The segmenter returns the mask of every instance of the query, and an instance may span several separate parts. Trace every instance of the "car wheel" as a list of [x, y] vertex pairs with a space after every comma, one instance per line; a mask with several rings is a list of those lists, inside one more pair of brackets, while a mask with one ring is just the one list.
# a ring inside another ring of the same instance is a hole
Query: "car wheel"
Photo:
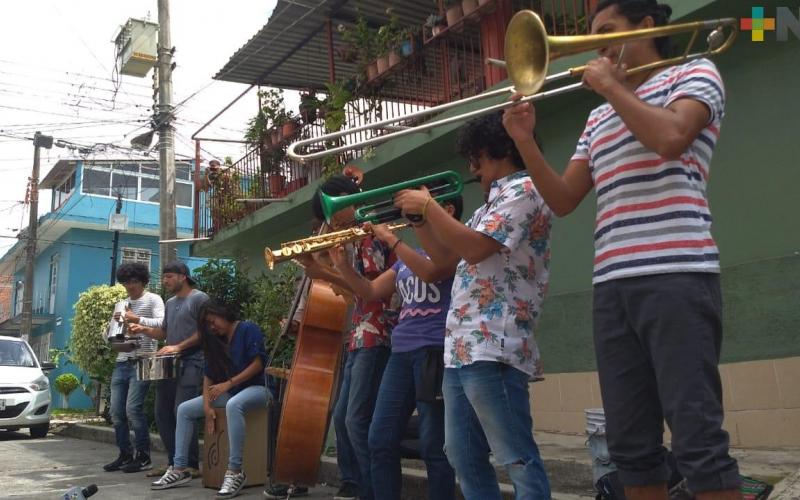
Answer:
[[36, 425], [30, 427], [30, 434], [32, 438], [43, 438], [47, 435], [49, 428], [49, 423], [47, 424]]

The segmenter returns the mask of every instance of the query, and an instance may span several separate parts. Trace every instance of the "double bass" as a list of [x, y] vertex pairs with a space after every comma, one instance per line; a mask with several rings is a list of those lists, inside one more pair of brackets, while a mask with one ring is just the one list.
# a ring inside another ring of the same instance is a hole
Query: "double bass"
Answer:
[[[330, 420], [331, 402], [336, 390], [343, 349], [342, 334], [346, 324], [347, 300], [331, 284], [321, 280], [310, 280], [306, 277], [300, 287], [291, 308], [282, 336], [286, 334], [301, 296], [307, 287], [307, 293], [305, 311], [299, 327], [291, 369], [283, 373], [286, 378], [285, 386], [280, 395], [280, 416], [270, 462], [270, 483], [312, 486], [317, 483], [320, 460]], [[347, 166], [343, 173], [359, 184], [364, 175], [357, 167]], [[268, 373], [277, 374], [281, 369], [268, 369]]]

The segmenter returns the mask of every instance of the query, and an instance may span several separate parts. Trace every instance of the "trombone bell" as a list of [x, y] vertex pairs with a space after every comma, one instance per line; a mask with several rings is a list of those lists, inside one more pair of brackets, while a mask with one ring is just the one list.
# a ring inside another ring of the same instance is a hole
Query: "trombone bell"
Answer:
[[517, 92], [527, 95], [536, 93], [544, 83], [548, 71], [549, 53], [549, 41], [544, 24], [536, 13], [530, 10], [522, 10], [513, 16], [507, 28], [504, 49], [506, 60], [506, 69], [510, 80], [514, 83], [514, 87]]

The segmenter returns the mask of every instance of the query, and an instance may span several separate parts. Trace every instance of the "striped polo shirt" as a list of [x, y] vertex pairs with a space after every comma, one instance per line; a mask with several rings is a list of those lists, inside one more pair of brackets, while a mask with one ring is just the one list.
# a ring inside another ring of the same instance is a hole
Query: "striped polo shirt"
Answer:
[[[161, 297], [157, 294], [145, 290], [143, 295], [138, 299], [128, 299], [128, 305], [133, 313], [140, 317], [139, 323], [144, 326], [158, 328], [162, 327], [164, 316], [164, 303]], [[133, 359], [138, 356], [155, 353], [157, 350], [158, 341], [143, 334], [137, 336], [140, 340], [140, 347], [129, 353], [121, 352], [117, 354], [116, 362], [124, 362]]]
[[593, 283], [628, 277], [675, 272], [719, 272], [719, 252], [710, 232], [712, 220], [707, 199], [707, 185], [710, 164], [724, 112], [725, 91], [717, 67], [707, 59], [699, 59], [665, 69], [644, 82], [636, 91], [638, 97], [652, 106], [666, 107], [679, 99], [693, 99], [706, 105], [710, 111], [710, 119], [703, 130], [678, 160], [669, 160], [648, 149], [636, 139], [612, 107], [607, 102], [591, 112], [572, 159], [588, 161], [597, 195], [597, 211], [594, 237], [595, 247]]

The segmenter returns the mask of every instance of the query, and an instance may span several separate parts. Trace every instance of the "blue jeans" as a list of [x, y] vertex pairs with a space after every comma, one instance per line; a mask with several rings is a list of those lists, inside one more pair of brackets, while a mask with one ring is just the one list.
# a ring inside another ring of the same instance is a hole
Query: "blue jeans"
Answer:
[[487, 361], [479, 361], [460, 368], [446, 368], [443, 383], [443, 394], [445, 401], [445, 448], [448, 459], [455, 470], [465, 499], [486, 500], [502, 498], [494, 468], [489, 459], [490, 450], [497, 463], [505, 467], [514, 485], [516, 499], [548, 500], [551, 496], [550, 486], [538, 448], [533, 437], [528, 388], [529, 376], [523, 372], [503, 363]]
[[116, 440], [116, 444], [122, 453], [133, 454], [130, 438], [130, 428], [133, 428], [135, 439], [135, 450], [149, 454], [150, 448], [149, 430], [146, 416], [143, 410], [143, 405], [149, 386], [149, 381], [138, 381], [136, 375], [135, 364], [130, 362], [117, 362], [112, 373], [111, 386], [111, 413]]
[[416, 406], [419, 414], [420, 453], [426, 464], [428, 480], [428, 498], [446, 500], [455, 499], [455, 475], [444, 452], [444, 405], [440, 402], [434, 404], [416, 401], [416, 388], [420, 383], [428, 349], [424, 347], [410, 351], [391, 354], [384, 372], [371, 425], [369, 429], [369, 446], [371, 461], [372, 484], [375, 497], [381, 500], [399, 500], [401, 496], [402, 475], [399, 449], [409, 418]]
[[[271, 397], [265, 386], [255, 385], [244, 388], [236, 394], [224, 393], [213, 402], [212, 406], [216, 408], [225, 408], [229, 442], [228, 470], [241, 471], [245, 433], [245, 413], [251, 409], [266, 408], [268, 399]], [[189, 449], [192, 436], [194, 434], [196, 421], [204, 416], [203, 395], [180, 404], [177, 413], [176, 446], [174, 461], [175, 467], [184, 468], [189, 467]]]
[[342, 483], [348, 482], [358, 485], [360, 499], [373, 499], [370, 475], [370, 457], [368, 445], [369, 429], [381, 380], [390, 352], [388, 347], [382, 347], [362, 348], [347, 353], [339, 394], [335, 407], [333, 417], [336, 436], [337, 460]]

